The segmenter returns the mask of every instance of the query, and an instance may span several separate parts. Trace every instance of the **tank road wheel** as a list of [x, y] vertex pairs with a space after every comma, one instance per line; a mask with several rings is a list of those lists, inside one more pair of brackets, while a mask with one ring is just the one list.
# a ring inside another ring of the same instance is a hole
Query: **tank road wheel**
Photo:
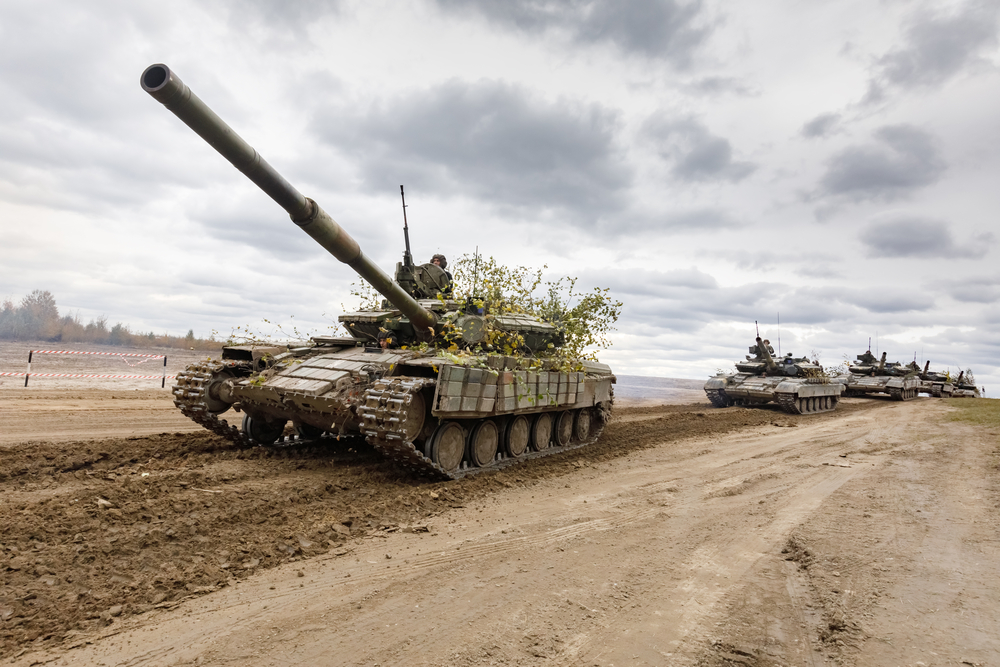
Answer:
[[573, 432], [575, 441], [580, 442], [585, 442], [589, 437], [591, 430], [591, 415], [590, 410], [584, 408], [577, 411], [575, 415], [574, 426]]
[[549, 447], [552, 436], [552, 416], [548, 413], [540, 413], [534, 420], [531, 430], [531, 444], [534, 451], [542, 451]]
[[283, 433], [286, 421], [282, 419], [267, 420], [262, 418], [253, 418], [249, 414], [245, 414], [243, 419], [242, 430], [245, 436], [255, 445], [268, 446], [272, 445], [280, 438]]
[[405, 441], [412, 442], [418, 438], [423, 430], [425, 425], [427, 416], [426, 403], [424, 396], [422, 392], [418, 392], [409, 395], [409, 403], [404, 407], [405, 421], [403, 426]]
[[484, 420], [475, 426], [468, 439], [468, 460], [477, 467], [483, 467], [493, 462], [497, 452], [499, 439], [497, 425], [491, 420]]
[[511, 457], [515, 458], [521, 456], [526, 450], [528, 446], [530, 438], [530, 424], [528, 418], [523, 415], [518, 415], [511, 420], [507, 425], [505, 429], [503, 441], [505, 453]]
[[572, 411], [562, 411], [557, 416], [556, 421], [554, 439], [555, 443], [559, 446], [568, 446], [572, 440], [573, 434], [574, 419]]
[[324, 429], [305, 423], [296, 423], [294, 426], [295, 433], [303, 440], [314, 440], [320, 438], [325, 433]]
[[446, 471], [451, 472], [458, 470], [465, 453], [465, 435], [464, 430], [458, 422], [451, 421], [442, 423], [436, 430], [431, 440], [430, 449], [430, 457], [432, 461]]

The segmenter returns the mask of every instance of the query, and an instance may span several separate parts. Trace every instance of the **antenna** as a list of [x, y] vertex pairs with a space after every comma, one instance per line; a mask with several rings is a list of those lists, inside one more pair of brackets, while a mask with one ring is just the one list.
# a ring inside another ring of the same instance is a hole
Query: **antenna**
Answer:
[[760, 338], [759, 330], [759, 326], [757, 321], [755, 320], [756, 337], [759, 338]]
[[778, 355], [780, 358], [781, 354], [780, 331], [780, 311], [777, 314], [777, 328], [778, 334], [777, 338], [778, 344]]

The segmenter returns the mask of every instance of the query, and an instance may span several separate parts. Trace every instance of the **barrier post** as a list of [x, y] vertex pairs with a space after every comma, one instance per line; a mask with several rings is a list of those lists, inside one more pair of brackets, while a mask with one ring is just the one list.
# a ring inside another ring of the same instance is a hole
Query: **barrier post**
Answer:
[[24, 387], [28, 387], [28, 379], [30, 375], [31, 368], [31, 364], [33, 351], [29, 350], [29, 354], [26, 373], [25, 378], [25, 382]]
[[164, 355], [163, 370], [163, 374], [161, 382], [161, 388], [165, 388], [165, 377], [167, 362], [167, 357], [168, 356]]

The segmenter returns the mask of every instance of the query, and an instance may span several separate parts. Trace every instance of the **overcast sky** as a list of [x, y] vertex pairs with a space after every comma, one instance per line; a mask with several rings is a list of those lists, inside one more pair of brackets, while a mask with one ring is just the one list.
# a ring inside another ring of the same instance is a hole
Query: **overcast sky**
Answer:
[[762, 0], [752, 3], [676, 0], [510, 0], [173, 2], [40, 0], [0, 3], [0, 300], [43, 288], [55, 294], [61, 312], [121, 321], [140, 331], [207, 334], [270, 320], [324, 329], [334, 323], [355, 276], [293, 225], [283, 211], [138, 86], [140, 73], [151, 63], [164, 62], [279, 171], [341, 223], [375, 261], [390, 273], [402, 250], [399, 184], [406, 185], [411, 242], [418, 260], [440, 251], [453, 259], [476, 248], [504, 263], [549, 267], [552, 277], [575, 274], [585, 286], [607, 286], [625, 304], [612, 349], [601, 355], [618, 373], [703, 378], [743, 357], [759, 320], [765, 334], [785, 352], [816, 354], [829, 366], [876, 346], [893, 360], [930, 359], [934, 368], [972, 367], [987, 392], [1000, 381], [1000, 224], [1000, 0], [967, 2]]

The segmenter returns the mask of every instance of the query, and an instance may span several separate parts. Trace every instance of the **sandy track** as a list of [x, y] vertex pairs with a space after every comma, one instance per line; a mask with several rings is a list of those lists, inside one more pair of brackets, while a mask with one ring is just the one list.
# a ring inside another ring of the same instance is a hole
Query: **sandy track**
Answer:
[[202, 429], [182, 415], [172, 403], [170, 389], [143, 390], [125, 389], [80, 389], [68, 392], [64, 389], [37, 389], [18, 387], [10, 389], [0, 389], [0, 403], [3, 407], [3, 426], [0, 430], [0, 447], [31, 441], [62, 442], [85, 439], [119, 438], [167, 432], [192, 432]]
[[[240, 489], [240, 502], [252, 503], [254, 486], [285, 507], [284, 526], [250, 520], [236, 542], [262, 537], [260, 544], [294, 535], [286, 524], [314, 525], [324, 511], [350, 518], [352, 536], [330, 540], [324, 553], [297, 553], [261, 562], [252, 575], [222, 575], [215, 592], [190, 599], [175, 595], [147, 613], [139, 601], [127, 602], [122, 617], [85, 621], [63, 639], [38, 637], [13, 664], [47, 660], [92, 664], [281, 664], [821, 665], [830, 662], [864, 665], [999, 663], [995, 609], [1000, 601], [995, 436], [964, 425], [942, 422], [946, 404], [928, 399], [905, 403], [858, 400], [829, 416], [793, 417], [766, 410], [683, 408], [623, 411], [597, 447], [536, 466], [454, 483], [428, 485], [377, 475], [377, 461], [344, 451], [329, 459], [230, 458], [223, 446], [204, 441], [199, 467], [206, 490]], [[289, 482], [307, 487], [318, 474], [346, 487], [314, 502], [288, 498]], [[102, 605], [158, 588], [136, 572], [130, 590], [108, 589]], [[15, 489], [20, 503], [54, 492], [42, 475]], [[168, 544], [142, 567], [182, 566], [186, 559]], [[159, 485], [168, 504], [198, 493], [170, 482]], [[199, 554], [235, 550], [203, 534]], [[166, 460], [177, 463], [165, 441], [152, 438]], [[137, 561], [159, 547], [155, 544], [137, 550]], [[184, 570], [188, 583], [202, 575]]]

